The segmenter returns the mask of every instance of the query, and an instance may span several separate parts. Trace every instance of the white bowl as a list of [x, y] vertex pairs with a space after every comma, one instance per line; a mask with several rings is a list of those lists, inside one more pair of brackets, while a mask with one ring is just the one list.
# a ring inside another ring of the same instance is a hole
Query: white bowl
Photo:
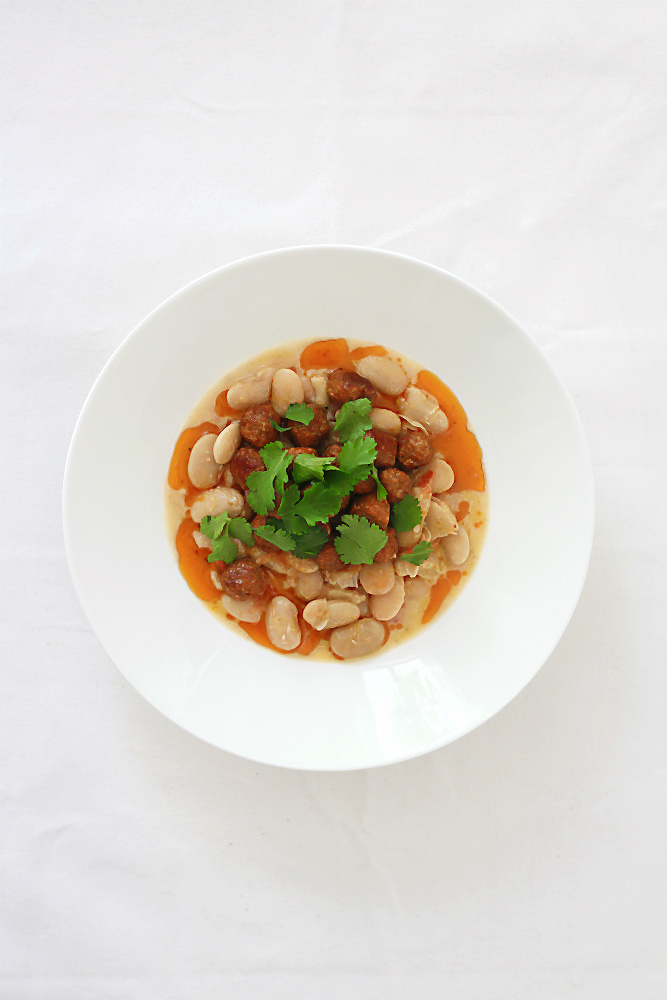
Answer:
[[[531, 680], [559, 640], [578, 601], [590, 555], [594, 513], [591, 467], [578, 415], [558, 377], [529, 336], [496, 304], [458, 279], [425, 263], [390, 253], [355, 247], [324, 246], [289, 249], [255, 256], [216, 270], [177, 293], [142, 322], [109, 360], [86, 401], [73, 435], [64, 478], [64, 529], [70, 569], [81, 604], [102, 645], [130, 683], [160, 711], [188, 731], [217, 746], [254, 760], [301, 769], [340, 770], [369, 767], [411, 758], [447, 744], [490, 718]], [[484, 552], [471, 580], [453, 606], [415, 638], [373, 658], [342, 663], [281, 656], [236, 635], [221, 625], [189, 590], [170, 551], [163, 520], [163, 486], [173, 446], [185, 418], [204, 391], [239, 361], [285, 340], [342, 336], [371, 340], [401, 350], [440, 376], [461, 400], [482, 447], [488, 479], [490, 518]]]

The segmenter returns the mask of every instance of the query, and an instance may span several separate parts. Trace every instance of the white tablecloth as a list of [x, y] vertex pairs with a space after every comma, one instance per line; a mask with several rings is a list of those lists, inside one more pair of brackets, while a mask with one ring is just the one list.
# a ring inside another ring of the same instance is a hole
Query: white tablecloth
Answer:
[[[340, 1000], [404, 1000], [663, 1000], [667, 994], [665, 728], [665, 364], [666, 8], [661, 2], [451, 2], [447, 0], [278, 0], [6, 2], [2, 6], [3, 261], [2, 268], [2, 594], [0, 996], [3, 1000], [219, 1000]], [[237, 257], [280, 246], [338, 242], [383, 247], [419, 257], [460, 275], [504, 305], [542, 345], [573, 395], [585, 425], [595, 469], [598, 511], [594, 553], [584, 593], [564, 639], [529, 688], [498, 716], [462, 741], [422, 759], [370, 772], [307, 775], [252, 764], [204, 745], [163, 719], [126, 684], [93, 637], [68, 580], [60, 520], [61, 481], [69, 437], [87, 392], [109, 354], [148, 311], [191, 279]]]

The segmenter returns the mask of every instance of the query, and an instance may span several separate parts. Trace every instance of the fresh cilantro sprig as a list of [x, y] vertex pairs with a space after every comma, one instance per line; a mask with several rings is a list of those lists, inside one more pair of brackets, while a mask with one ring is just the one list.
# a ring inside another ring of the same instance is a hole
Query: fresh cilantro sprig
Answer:
[[416, 497], [409, 495], [393, 505], [391, 509], [390, 522], [397, 532], [402, 532], [410, 530], [420, 524], [422, 519], [422, 512], [420, 504]]
[[371, 564], [377, 554], [387, 544], [387, 534], [377, 525], [370, 522], [364, 517], [346, 514], [341, 518], [342, 522], [338, 529], [338, 535], [334, 541], [334, 546], [342, 562], [346, 564]]
[[224, 512], [216, 517], [206, 516], [201, 521], [200, 530], [211, 542], [212, 551], [208, 558], [208, 562], [223, 561], [228, 564], [234, 561], [239, 555], [238, 549], [233, 539], [238, 539], [251, 548], [254, 544], [251, 526], [243, 517], [230, 518], [228, 512]]
[[335, 429], [341, 441], [346, 442], [357, 437], [362, 437], [364, 433], [372, 428], [372, 424], [370, 416], [371, 408], [370, 400], [363, 398], [356, 400], [345, 402], [338, 413], [335, 424]]
[[289, 454], [285, 451], [281, 442], [277, 441], [268, 444], [258, 451], [265, 464], [265, 470], [252, 472], [247, 478], [246, 483], [249, 490], [248, 497], [248, 502], [255, 512], [262, 515], [267, 515], [275, 506], [275, 492], [283, 494], [287, 481], [287, 470], [294, 456]]
[[295, 402], [288, 407], [285, 415], [287, 419], [307, 426], [311, 423], [315, 415], [314, 411], [311, 406], [304, 403], [297, 404]]
[[312, 526], [326, 521], [340, 510], [342, 495], [328, 487], [326, 483], [317, 482], [304, 491], [303, 497], [295, 509], [296, 513], [305, 520], [308, 525]]
[[294, 537], [294, 545], [293, 554], [298, 558], [307, 559], [311, 559], [316, 557], [329, 539], [327, 533], [323, 527], [319, 525], [307, 526], [304, 531]]
[[287, 552], [293, 550], [295, 546], [294, 539], [283, 529], [268, 524], [254, 528], [254, 532], [256, 536], [275, 545], [280, 549]]
[[401, 560], [418, 566], [422, 564], [431, 554], [433, 550], [431, 545], [425, 541], [419, 541], [411, 551], [402, 553], [400, 557]]
[[388, 494], [386, 489], [382, 483], [376, 470], [374, 466], [371, 472], [371, 476], [376, 484], [376, 496], [378, 500], [382, 500], [386, 499]]
[[377, 448], [374, 439], [370, 437], [357, 436], [349, 439], [344, 444], [338, 457], [338, 464], [340, 469], [344, 472], [350, 472], [360, 466], [371, 466], [377, 455]]
[[320, 481], [324, 481], [324, 471], [334, 466], [334, 459], [329, 457], [321, 457], [316, 455], [304, 454], [295, 455], [291, 471], [292, 477], [295, 483], [303, 483], [310, 480], [316, 479]]

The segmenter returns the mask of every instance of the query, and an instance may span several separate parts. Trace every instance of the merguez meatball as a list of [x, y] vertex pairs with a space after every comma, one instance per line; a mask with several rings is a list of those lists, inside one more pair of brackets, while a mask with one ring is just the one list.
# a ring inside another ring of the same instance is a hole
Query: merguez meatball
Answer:
[[350, 508], [350, 514], [362, 516], [385, 531], [389, 523], [390, 509], [388, 500], [379, 500], [371, 496], [363, 496], [354, 500]]
[[327, 391], [330, 399], [339, 404], [362, 398], [367, 398], [372, 401], [376, 395], [376, 391], [369, 380], [362, 377], [355, 372], [350, 372], [344, 369], [337, 369], [329, 373], [327, 381]]
[[244, 558], [235, 561], [228, 565], [220, 574], [220, 578], [226, 593], [235, 598], [239, 598], [262, 595], [266, 589], [268, 582], [268, 577], [265, 571], [254, 563], [251, 558]]
[[373, 563], [386, 562], [393, 560], [396, 556], [398, 552], [398, 541], [396, 532], [394, 528], [390, 526], [386, 530], [388, 538], [385, 546], [374, 556]]
[[339, 571], [346, 568], [339, 556], [334, 546], [333, 542], [327, 542], [316, 557], [316, 559], [319, 569], [325, 572]]
[[240, 426], [242, 437], [257, 449], [261, 448], [277, 439], [277, 432], [270, 420], [280, 423], [280, 416], [270, 403], [250, 405], [241, 419]]
[[379, 474], [380, 481], [387, 491], [387, 498], [390, 503], [396, 503], [403, 499], [412, 490], [412, 483], [408, 474], [396, 468], [388, 468], [382, 470]]
[[375, 441], [377, 453], [375, 463], [378, 468], [383, 468], [392, 467], [396, 464], [397, 446], [397, 441], [395, 437], [383, 431], [375, 430], [371, 430], [366, 436], [371, 438]]
[[312, 420], [306, 425], [290, 419], [288, 421], [291, 436], [297, 445], [303, 447], [312, 447], [320, 443], [329, 431], [329, 427], [325, 411], [321, 407], [309, 403], [309, 407], [312, 411], [314, 415]]
[[317, 452], [315, 448], [309, 447], [291, 447], [286, 449], [286, 453], [295, 456], [307, 454], [317, 456]]
[[397, 459], [399, 464], [405, 469], [414, 469], [425, 464], [431, 459], [433, 452], [428, 436], [424, 431], [408, 429], [399, 439]]
[[322, 457], [329, 457], [337, 459], [340, 454], [342, 450], [342, 444], [332, 443], [322, 452]]
[[234, 480], [245, 490], [247, 477], [253, 472], [265, 470], [265, 466], [262, 458], [259, 453], [255, 448], [247, 447], [242, 447], [236, 451], [230, 462], [230, 471]]

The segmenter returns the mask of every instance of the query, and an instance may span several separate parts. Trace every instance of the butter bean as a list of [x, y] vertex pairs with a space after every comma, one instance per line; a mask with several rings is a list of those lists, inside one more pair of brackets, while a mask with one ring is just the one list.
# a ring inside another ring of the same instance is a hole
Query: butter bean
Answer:
[[301, 642], [301, 631], [298, 621], [298, 615], [296, 606], [286, 598], [281, 595], [270, 600], [266, 613], [266, 624], [267, 634], [272, 644], [277, 648], [284, 651], [290, 651], [296, 648]]
[[304, 403], [304, 387], [298, 374], [290, 369], [283, 368], [275, 372], [272, 383], [271, 400], [273, 406], [280, 416], [284, 416], [289, 406], [293, 404]]
[[272, 378], [274, 369], [265, 367], [255, 374], [238, 381], [227, 392], [227, 403], [234, 409], [243, 410], [252, 405], [268, 402], [271, 391]]
[[396, 362], [387, 357], [369, 356], [362, 359], [356, 363], [356, 369], [361, 376], [368, 379], [381, 393], [392, 396], [398, 395], [404, 391], [408, 383], [407, 375]]
[[392, 562], [384, 562], [368, 565], [362, 565], [360, 571], [359, 575], [360, 583], [368, 595], [380, 595], [388, 593], [394, 585], [394, 570]]
[[352, 624], [335, 629], [331, 634], [330, 645], [331, 650], [338, 656], [345, 659], [359, 657], [375, 653], [383, 644], [385, 637], [384, 627], [377, 621], [371, 618], [364, 618]]
[[214, 486], [220, 478], [222, 467], [215, 461], [213, 453], [214, 446], [217, 436], [216, 434], [205, 434], [196, 442], [191, 451], [188, 463], [188, 476], [194, 487], [201, 489]]
[[470, 548], [468, 535], [463, 527], [459, 526], [456, 532], [446, 537], [443, 543], [445, 554], [449, 563], [456, 565], [461, 565], [467, 560]]
[[233, 421], [219, 433], [216, 439], [213, 450], [213, 456], [216, 462], [220, 465], [225, 465], [230, 461], [241, 442], [241, 436], [240, 421]]
[[429, 541], [438, 539], [442, 537], [451, 535], [457, 531], [457, 522], [456, 517], [451, 509], [446, 502], [433, 498], [430, 505], [428, 513], [425, 519], [425, 527], [430, 531], [430, 537]]
[[226, 594], [221, 599], [222, 605], [228, 613], [238, 620], [248, 623], [256, 623], [260, 621], [262, 614], [262, 603], [255, 598], [241, 599], [234, 598]]
[[390, 591], [384, 595], [372, 596], [369, 601], [369, 606], [370, 612], [374, 618], [380, 621], [388, 621], [394, 618], [401, 608], [403, 604], [405, 595], [405, 591], [403, 578], [399, 577], [395, 577], [394, 583]]
[[192, 519], [199, 524], [204, 516], [215, 517], [225, 512], [232, 517], [241, 516], [244, 510], [244, 497], [237, 489], [221, 486], [209, 490], [203, 494], [192, 504], [191, 513]]
[[382, 408], [373, 408], [370, 415], [373, 428], [395, 436], [399, 436], [401, 429], [401, 421], [399, 415], [390, 410]]

